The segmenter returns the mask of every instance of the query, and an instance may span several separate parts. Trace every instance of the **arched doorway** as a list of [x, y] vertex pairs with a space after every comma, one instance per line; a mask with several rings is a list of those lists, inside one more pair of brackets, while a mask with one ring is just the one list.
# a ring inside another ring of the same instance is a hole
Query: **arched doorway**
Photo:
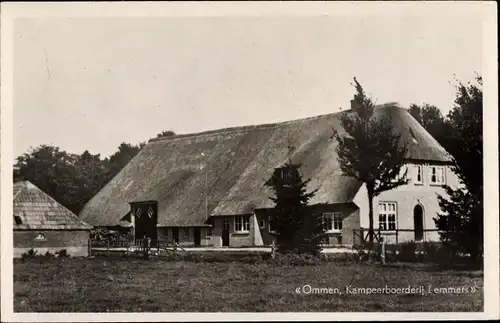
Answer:
[[417, 241], [422, 241], [423, 239], [423, 215], [424, 211], [422, 206], [418, 203], [414, 208], [413, 216], [414, 218], [414, 233], [415, 237], [414, 240]]

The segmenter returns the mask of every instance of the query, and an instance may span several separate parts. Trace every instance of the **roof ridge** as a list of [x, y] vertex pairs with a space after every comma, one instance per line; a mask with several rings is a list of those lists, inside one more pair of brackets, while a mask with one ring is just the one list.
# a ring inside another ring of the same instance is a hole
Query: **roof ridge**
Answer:
[[172, 141], [177, 139], [192, 138], [207, 136], [213, 135], [212, 136], [231, 133], [238, 133], [243, 132], [250, 129], [272, 129], [278, 126], [287, 125], [291, 125], [302, 122], [316, 120], [329, 117], [343, 113], [349, 110], [332, 113], [319, 115], [315, 116], [296, 119], [272, 123], [259, 124], [253, 125], [247, 125], [208, 130], [200, 132], [194, 133], [181, 134], [173, 136], [163, 137], [150, 139], [148, 143], [152, 142], [165, 141]]
[[[150, 139], [147, 143], [163, 141], [173, 141], [178, 139], [193, 138], [226, 134], [231, 133], [239, 133], [251, 129], [271, 129], [280, 126], [291, 125], [302, 122], [316, 120], [342, 114], [351, 111], [351, 108], [346, 110], [340, 111], [308, 117], [301, 118], [278, 122], [238, 126], [215, 129], [198, 132], [189, 133]], [[375, 105], [375, 108], [396, 107], [403, 108], [397, 101], [380, 104]]]

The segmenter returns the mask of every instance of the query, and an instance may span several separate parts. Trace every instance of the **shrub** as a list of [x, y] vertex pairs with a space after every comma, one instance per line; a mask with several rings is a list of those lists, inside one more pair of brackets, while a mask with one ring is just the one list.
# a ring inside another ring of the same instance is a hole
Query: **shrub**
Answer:
[[437, 258], [440, 247], [438, 244], [431, 242], [424, 242], [423, 245], [423, 249], [425, 260], [430, 261], [435, 261], [439, 259]]
[[70, 254], [68, 253], [66, 249], [62, 249], [58, 251], [57, 250], [56, 254], [58, 258], [69, 258], [70, 256]]
[[416, 253], [417, 247], [415, 242], [413, 241], [409, 241], [403, 243], [398, 246], [397, 254], [397, 258], [399, 261], [408, 262], [414, 262], [418, 260]]
[[56, 256], [48, 251], [42, 256], [46, 259], [54, 259], [55, 257]]
[[32, 248], [30, 249], [26, 252], [21, 255], [21, 258], [24, 259], [31, 258], [35, 258], [37, 255], [37, 251]]

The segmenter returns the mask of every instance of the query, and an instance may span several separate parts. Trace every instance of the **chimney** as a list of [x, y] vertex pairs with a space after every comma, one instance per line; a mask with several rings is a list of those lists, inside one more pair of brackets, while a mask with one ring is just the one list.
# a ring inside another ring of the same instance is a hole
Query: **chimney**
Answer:
[[353, 110], [353, 111], [357, 109], [358, 107], [359, 109], [359, 103], [357, 103], [355, 99], [351, 99], [353, 100], [350, 100], [351, 106], [351, 110]]

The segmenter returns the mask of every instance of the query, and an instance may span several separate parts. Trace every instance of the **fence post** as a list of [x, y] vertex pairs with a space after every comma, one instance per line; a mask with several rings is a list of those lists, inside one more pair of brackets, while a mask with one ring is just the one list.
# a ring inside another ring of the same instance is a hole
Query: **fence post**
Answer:
[[385, 243], [386, 243], [384, 238], [382, 237], [380, 237], [381, 243], [381, 262], [384, 266], [386, 262], [385, 259], [386, 261], [385, 257], [386, 259], [385, 251], [386, 247], [385, 249]]
[[92, 247], [91, 239], [88, 239], [88, 257], [91, 257], [91, 253]]
[[399, 231], [400, 230], [396, 229], [396, 245], [398, 245], [398, 235]]
[[271, 255], [272, 259], [275, 259], [275, 250], [276, 252], [275, 244], [275, 240], [273, 237], [271, 248]]
[[145, 236], [143, 240], [144, 250], [144, 255], [146, 259], [149, 259], [150, 243], [150, 238]]
[[107, 256], [109, 256], [110, 250], [110, 241], [108, 238], [107, 243]]

